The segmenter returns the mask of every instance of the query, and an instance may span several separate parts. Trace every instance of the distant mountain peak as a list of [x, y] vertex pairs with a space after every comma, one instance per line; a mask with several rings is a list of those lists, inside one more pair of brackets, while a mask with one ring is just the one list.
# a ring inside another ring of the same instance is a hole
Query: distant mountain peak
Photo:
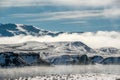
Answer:
[[0, 36], [3, 37], [9, 37], [19, 35], [26, 35], [39, 36], [49, 35], [50, 36], [56, 36], [62, 33], [60, 32], [54, 32], [41, 29], [38, 28], [34, 26], [30, 25], [18, 24], [13, 24], [9, 23], [7, 24], [0, 24]]
[[102, 52], [107, 53], [111, 53], [115, 54], [116, 53], [120, 53], [120, 50], [116, 48], [112, 47], [102, 47], [104, 48], [100, 48], [99, 51]]

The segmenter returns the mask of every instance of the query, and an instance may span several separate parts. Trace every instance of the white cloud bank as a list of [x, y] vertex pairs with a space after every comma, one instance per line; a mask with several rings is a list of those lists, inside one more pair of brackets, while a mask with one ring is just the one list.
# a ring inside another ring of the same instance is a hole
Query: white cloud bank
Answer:
[[32, 41], [45, 42], [52, 42], [67, 41], [79, 41], [83, 42], [87, 45], [93, 48], [107, 47], [111, 47], [120, 48], [120, 32], [110, 31], [112, 32], [104, 31], [99, 31], [95, 33], [89, 32], [84, 33], [80, 34], [75, 33], [71, 34], [69, 34], [65, 33], [55, 37], [47, 36], [42, 37], [24, 36], [7, 37], [0, 37], [0, 44], [9, 44], [20, 43], [28, 41]]
[[106, 9], [103, 11], [103, 15], [108, 18], [119, 18], [120, 16], [120, 8], [113, 8], [109, 9]]

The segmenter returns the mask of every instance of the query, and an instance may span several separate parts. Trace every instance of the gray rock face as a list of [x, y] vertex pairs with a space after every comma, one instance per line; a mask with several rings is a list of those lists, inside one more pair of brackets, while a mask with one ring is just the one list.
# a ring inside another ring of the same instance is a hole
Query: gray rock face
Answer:
[[48, 65], [50, 64], [40, 58], [39, 55], [40, 54], [28, 53], [30, 54], [22, 53], [18, 54], [11, 52], [3, 52], [5, 53], [0, 53], [0, 66], [3, 67], [16, 67], [27, 66], [40, 65]]
[[43, 65], [85, 65], [98, 63], [101, 64], [120, 64], [120, 57], [110, 57], [104, 58], [101, 56], [96, 56], [98, 55], [90, 57], [89, 57], [86, 55], [85, 54], [81, 55], [63, 55], [59, 56], [51, 57], [45, 59], [41, 59], [39, 55], [39, 53], [21, 53], [17, 54], [19, 53], [7, 52], [3, 52], [1, 53], [0, 54], [0, 66], [3, 67], [17, 67], [28, 66]]
[[120, 57], [109, 57], [104, 59], [99, 63], [104, 64], [115, 64], [119, 65], [120, 63]]
[[97, 63], [105, 65], [111, 64], [115, 64], [119, 65], [120, 63], [120, 57], [110, 57], [104, 58], [101, 56], [95, 55], [97, 56], [88, 57], [88, 56], [84, 54], [82, 55], [65, 55], [54, 57], [48, 58], [47, 60], [50, 64], [59, 65], [72, 65], [70, 64], [75, 65], [81, 65], [96, 64]]
[[88, 55], [63, 55], [61, 56], [48, 58], [47, 61], [52, 64], [57, 65], [72, 65], [70, 64], [75, 65], [86, 65], [91, 63], [89, 62], [91, 62], [87, 56]]
[[96, 55], [96, 56], [89, 57], [92, 63], [100, 63], [100, 60], [101, 62], [104, 58], [101, 56]]

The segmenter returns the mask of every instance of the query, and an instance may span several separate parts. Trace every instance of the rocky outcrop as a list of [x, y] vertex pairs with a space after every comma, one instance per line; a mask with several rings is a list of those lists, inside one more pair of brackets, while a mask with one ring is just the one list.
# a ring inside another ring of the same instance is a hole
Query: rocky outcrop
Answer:
[[96, 56], [89, 57], [91, 61], [93, 64], [97, 63], [101, 63], [99, 62], [102, 61], [104, 58], [102, 56], [94, 55]]
[[63, 55], [61, 56], [48, 58], [47, 61], [48, 61], [52, 64], [57, 65], [86, 65], [91, 63], [90, 59], [86, 56], [88, 55]]
[[120, 63], [120, 57], [109, 57], [104, 59], [99, 63], [104, 64], [115, 64], [119, 65]]
[[104, 64], [102, 65], [107, 64], [105, 65], [110, 64], [120, 64], [120, 57], [110, 57], [104, 58], [101, 56], [96, 55], [91, 57], [86, 56], [88, 55], [82, 54], [84, 55], [63, 55], [55, 57], [51, 57], [46, 60], [51, 64], [56, 65], [85, 65], [92, 64], [92, 65], [97, 63], [100, 64]]
[[120, 64], [120, 57], [110, 57], [104, 58], [101, 56], [95, 55], [97, 56], [88, 57], [88, 56], [84, 54], [80, 55], [67, 55], [55, 56], [44, 59], [40, 58], [39, 53], [22, 53], [6, 52], [1, 52], [0, 55], [0, 66], [3, 67], [19, 67], [26, 66], [45, 65], [81, 65], [96, 64], [96, 63], [103, 64]]
[[15, 67], [28, 66], [41, 65], [49, 65], [49, 63], [44, 60], [41, 59], [39, 55], [40, 54], [30, 53], [28, 54], [24, 53], [19, 53], [19, 54], [11, 52], [4, 52], [2, 53], [1, 51], [0, 56], [0, 66], [3, 67]]

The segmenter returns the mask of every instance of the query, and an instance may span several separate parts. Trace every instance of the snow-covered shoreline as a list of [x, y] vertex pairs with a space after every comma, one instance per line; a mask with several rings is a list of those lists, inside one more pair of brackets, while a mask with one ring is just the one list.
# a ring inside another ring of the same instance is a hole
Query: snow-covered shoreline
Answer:
[[[58, 78], [61, 77], [65, 76], [65, 78], [68, 76], [70, 77], [67, 77], [71, 79], [56, 79], [54, 80], [115, 80], [119, 78], [120, 78], [120, 65], [101, 65], [97, 64], [99, 65], [81, 65], [77, 66], [77, 65], [62, 66], [58, 65], [60, 66], [34, 66], [30, 67], [14, 68], [10, 68], [4, 69], [6, 68], [0, 68], [0, 80], [9, 79], [26, 80], [53, 80], [54, 77]], [[72, 79], [71, 78], [71, 77], [75, 77]], [[75, 79], [78, 78], [80, 79]], [[71, 75], [73, 76], [70, 76]]]
[[92, 74], [94, 73], [90, 74], [91, 73], [87, 74], [71, 74], [63, 75], [65, 74], [61, 75], [63, 74], [57, 74], [43, 75], [38, 76], [34, 77], [21, 77], [17, 79], [14, 80], [120, 80], [120, 76], [119, 75], [105, 74], [94, 74], [96, 73]]

